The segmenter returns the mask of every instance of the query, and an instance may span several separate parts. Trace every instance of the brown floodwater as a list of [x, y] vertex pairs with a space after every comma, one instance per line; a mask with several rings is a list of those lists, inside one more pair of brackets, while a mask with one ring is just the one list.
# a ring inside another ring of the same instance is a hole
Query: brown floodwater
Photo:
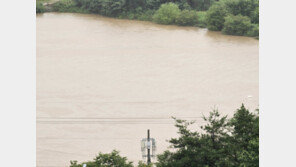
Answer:
[[97, 15], [79, 14], [46, 13], [37, 16], [37, 162], [37, 166], [55, 166], [60, 167], [69, 166], [69, 160], [85, 161], [92, 160], [99, 151], [108, 152], [117, 149], [130, 160], [135, 161], [142, 160], [140, 144], [140, 140], [146, 136], [146, 130], [150, 129], [152, 137], [156, 139], [157, 145], [157, 154], [163, 151], [170, 145], [166, 140], [177, 135], [171, 116], [185, 119], [196, 120], [198, 124], [202, 124], [201, 114], [207, 115], [212, 109], [216, 108], [222, 113], [230, 115], [243, 103], [251, 110], [255, 110], [259, 105], [258, 93], [259, 61], [258, 40], [246, 37], [228, 36], [198, 28], [160, 25], [148, 22], [115, 19], [102, 17]]

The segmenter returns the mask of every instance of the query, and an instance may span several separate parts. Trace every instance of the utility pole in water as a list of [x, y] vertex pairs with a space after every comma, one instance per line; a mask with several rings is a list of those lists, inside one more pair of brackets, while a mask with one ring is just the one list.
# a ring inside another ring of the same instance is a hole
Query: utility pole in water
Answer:
[[150, 131], [148, 128], [147, 133], [147, 138], [143, 138], [141, 141], [141, 148], [142, 154], [142, 158], [147, 160], [147, 165], [151, 164], [151, 158], [155, 158], [156, 144], [155, 140], [154, 138], [150, 138]]
[[147, 142], [148, 140], [147, 145], [147, 164], [149, 165], [151, 162], [150, 149], [151, 145], [150, 138], [150, 131], [148, 128], [147, 135]]

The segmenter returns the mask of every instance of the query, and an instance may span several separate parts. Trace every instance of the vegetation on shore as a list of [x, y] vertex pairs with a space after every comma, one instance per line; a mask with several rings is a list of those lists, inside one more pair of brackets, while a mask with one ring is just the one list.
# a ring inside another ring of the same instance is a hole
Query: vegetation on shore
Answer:
[[72, 0], [60, 0], [57, 2], [52, 4], [52, 7], [53, 11], [58, 12], [77, 13], [89, 13], [88, 11], [78, 6], [76, 2]]
[[[175, 1], [167, 0], [147, 0], [143, 1], [133, 0], [60, 0], [51, 5], [50, 11], [60, 12], [83, 13], [93, 13], [105, 16], [126, 19], [131, 19], [151, 21], [161, 24], [173, 24], [183, 26], [195, 26], [205, 28], [214, 31], [221, 31], [225, 34], [232, 35], [259, 37], [259, 0], [173, 0]], [[44, 9], [43, 2], [49, 0], [37, 0], [36, 9], [36, 14], [48, 11]]]
[[46, 12], [45, 8], [42, 2], [36, 2], [36, 13], [42, 13]]
[[[259, 167], [259, 117], [258, 113], [253, 113], [248, 110], [242, 105], [234, 114], [232, 118], [228, 119], [227, 116], [223, 116], [216, 110], [211, 112], [208, 117], [203, 117], [204, 121], [207, 121], [205, 125], [200, 127], [200, 130], [190, 130], [190, 125], [194, 124], [194, 122], [190, 122], [183, 120], [175, 119], [175, 125], [178, 129], [179, 137], [170, 139], [169, 141], [174, 151], [168, 150], [158, 156], [157, 162], [153, 164], [157, 167]], [[109, 154], [104, 154], [100, 153], [93, 161], [85, 162], [80, 164], [75, 161], [71, 161], [71, 167], [82, 167], [83, 164], [87, 164], [87, 167], [105, 167], [109, 166], [128, 167], [133, 167], [132, 163], [128, 161], [125, 157], [121, 157], [117, 151], [114, 151]], [[140, 161], [136, 167], [151, 167]]]
[[215, 31], [221, 31], [225, 34], [231, 35], [248, 36], [259, 37], [259, 0], [220, 0], [212, 5], [207, 12], [207, 29]]

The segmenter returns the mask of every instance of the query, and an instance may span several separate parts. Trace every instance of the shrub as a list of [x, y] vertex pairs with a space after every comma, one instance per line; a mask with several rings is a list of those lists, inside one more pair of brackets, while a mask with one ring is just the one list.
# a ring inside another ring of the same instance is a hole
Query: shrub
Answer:
[[76, 2], [77, 6], [78, 6], [90, 12], [91, 13], [99, 13], [100, 7], [100, 1], [98, 0], [73, 0]]
[[136, 19], [136, 17], [134, 13], [132, 12], [128, 12], [127, 14], [127, 18], [131, 20]]
[[251, 28], [249, 30], [246, 35], [251, 37], [255, 37], [259, 38], [259, 25], [257, 24], [252, 24]]
[[143, 162], [144, 161], [139, 161], [137, 167], [153, 167], [153, 164], [149, 164], [149, 165]]
[[56, 3], [55, 2], [56, 10], [56, 11], [65, 12], [70, 12], [95, 13], [100, 14], [105, 16], [109, 16], [116, 17], [122, 15], [124, 7], [125, 0], [111, 0], [113, 1], [105, 0], [62, 0]]
[[146, 9], [156, 10], [160, 7], [161, 3], [161, 0], [147, 0], [145, 2], [147, 3], [145, 5]]
[[197, 12], [192, 10], [183, 10], [179, 15], [176, 20], [176, 22], [178, 25], [187, 26], [192, 26], [197, 24], [198, 18]]
[[146, 11], [141, 13], [138, 17], [137, 19], [145, 21], [152, 21], [154, 12], [153, 10], [146, 10]]
[[82, 167], [82, 164], [87, 164], [87, 167], [105, 167], [109, 166], [116, 167], [133, 167], [132, 162], [128, 162], [127, 158], [125, 157], [121, 157], [119, 154], [119, 152], [115, 150], [108, 154], [99, 153], [99, 155], [95, 157], [93, 161], [86, 162], [81, 164], [78, 164], [77, 161], [70, 161], [71, 164], [70, 167]]
[[191, 7], [191, 8], [196, 10], [199, 11], [204, 11], [208, 10], [211, 5], [216, 1], [218, 0], [187, 0], [187, 1]]
[[176, 2], [176, 3], [179, 7], [179, 9], [184, 10], [191, 10], [191, 6], [185, 1], [179, 1], [181, 2]]
[[181, 11], [180, 10], [176, 4], [172, 3], [165, 3], [167, 4], [162, 4], [158, 10], [156, 12], [153, 17], [153, 21], [160, 24], [174, 24]]
[[37, 2], [36, 5], [36, 13], [44, 13], [45, 11], [45, 9], [42, 3], [41, 2]]
[[200, 27], [205, 28], [207, 26], [206, 19], [206, 12], [204, 11], [199, 11], [197, 12], [198, 20], [197, 26]]
[[222, 30], [225, 19], [224, 18], [227, 14], [224, 4], [219, 2], [212, 5], [207, 12], [206, 17], [207, 27], [209, 30], [218, 31]]
[[[126, 15], [132, 15], [128, 13], [139, 14], [139, 13], [135, 10], [140, 8], [144, 10], [148, 9], [155, 10], [153, 9], [158, 9], [160, 5], [160, 0], [149, 0], [145, 1], [133, 0], [74, 0], [77, 4], [78, 6], [91, 12], [92, 13], [96, 13], [107, 16], [117, 17], [124, 18], [128, 16]], [[134, 16], [131, 17], [134, 18]]]
[[244, 16], [248, 16], [250, 17], [255, 8], [259, 6], [259, 1], [257, 0], [224, 0], [222, 1], [225, 5], [225, 6], [229, 13], [233, 14], [234, 15], [238, 15], [240, 14]]
[[252, 27], [251, 21], [249, 17], [240, 15], [234, 16], [235, 15], [230, 15], [226, 17], [225, 16], [225, 21], [223, 30], [222, 31], [223, 33], [231, 35], [239, 35], [244, 36], [242, 35], [247, 35], [248, 32]]
[[110, 16], [114, 17], [119, 15], [123, 10], [124, 5], [125, 1], [123, 0], [111, 0], [113, 1], [105, 0], [98, 0], [100, 1], [99, 4], [100, 2], [99, 14], [101, 14], [106, 16]]
[[251, 14], [250, 19], [251, 17], [251, 22], [257, 24], [259, 24], [259, 7], [257, 7]]
[[52, 5], [53, 9], [53, 11], [60, 12], [82, 12], [80, 13], [84, 12], [78, 7], [77, 6], [76, 2], [72, 0], [61, 0], [57, 2]]
[[122, 19], [128, 19], [133, 20], [135, 19], [145, 21], [152, 21], [153, 15], [155, 11], [153, 10], [145, 10], [147, 11], [135, 12], [134, 11], [128, 12], [123, 12], [118, 15], [117, 18]]

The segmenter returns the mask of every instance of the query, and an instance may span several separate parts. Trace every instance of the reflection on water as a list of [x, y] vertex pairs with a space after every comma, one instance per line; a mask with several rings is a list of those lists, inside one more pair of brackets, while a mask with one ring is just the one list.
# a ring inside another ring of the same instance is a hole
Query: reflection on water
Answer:
[[206, 114], [215, 107], [225, 114], [231, 114], [243, 103], [252, 110], [258, 107], [258, 40], [246, 37], [228, 36], [223, 35], [219, 32], [213, 32], [198, 28], [161, 25], [141, 21], [121, 20], [103, 17], [95, 15], [48, 13], [37, 16], [37, 166], [68, 166], [71, 159], [80, 161], [91, 160], [99, 151], [106, 152], [116, 149], [133, 161], [141, 160], [140, 141], [146, 134], [147, 129], [151, 129], [151, 136], [157, 140], [157, 152], [160, 153], [168, 147], [167, 139], [176, 136], [176, 130], [170, 117], [174, 116], [185, 119], [196, 120], [198, 124], [202, 124], [201, 114]]

